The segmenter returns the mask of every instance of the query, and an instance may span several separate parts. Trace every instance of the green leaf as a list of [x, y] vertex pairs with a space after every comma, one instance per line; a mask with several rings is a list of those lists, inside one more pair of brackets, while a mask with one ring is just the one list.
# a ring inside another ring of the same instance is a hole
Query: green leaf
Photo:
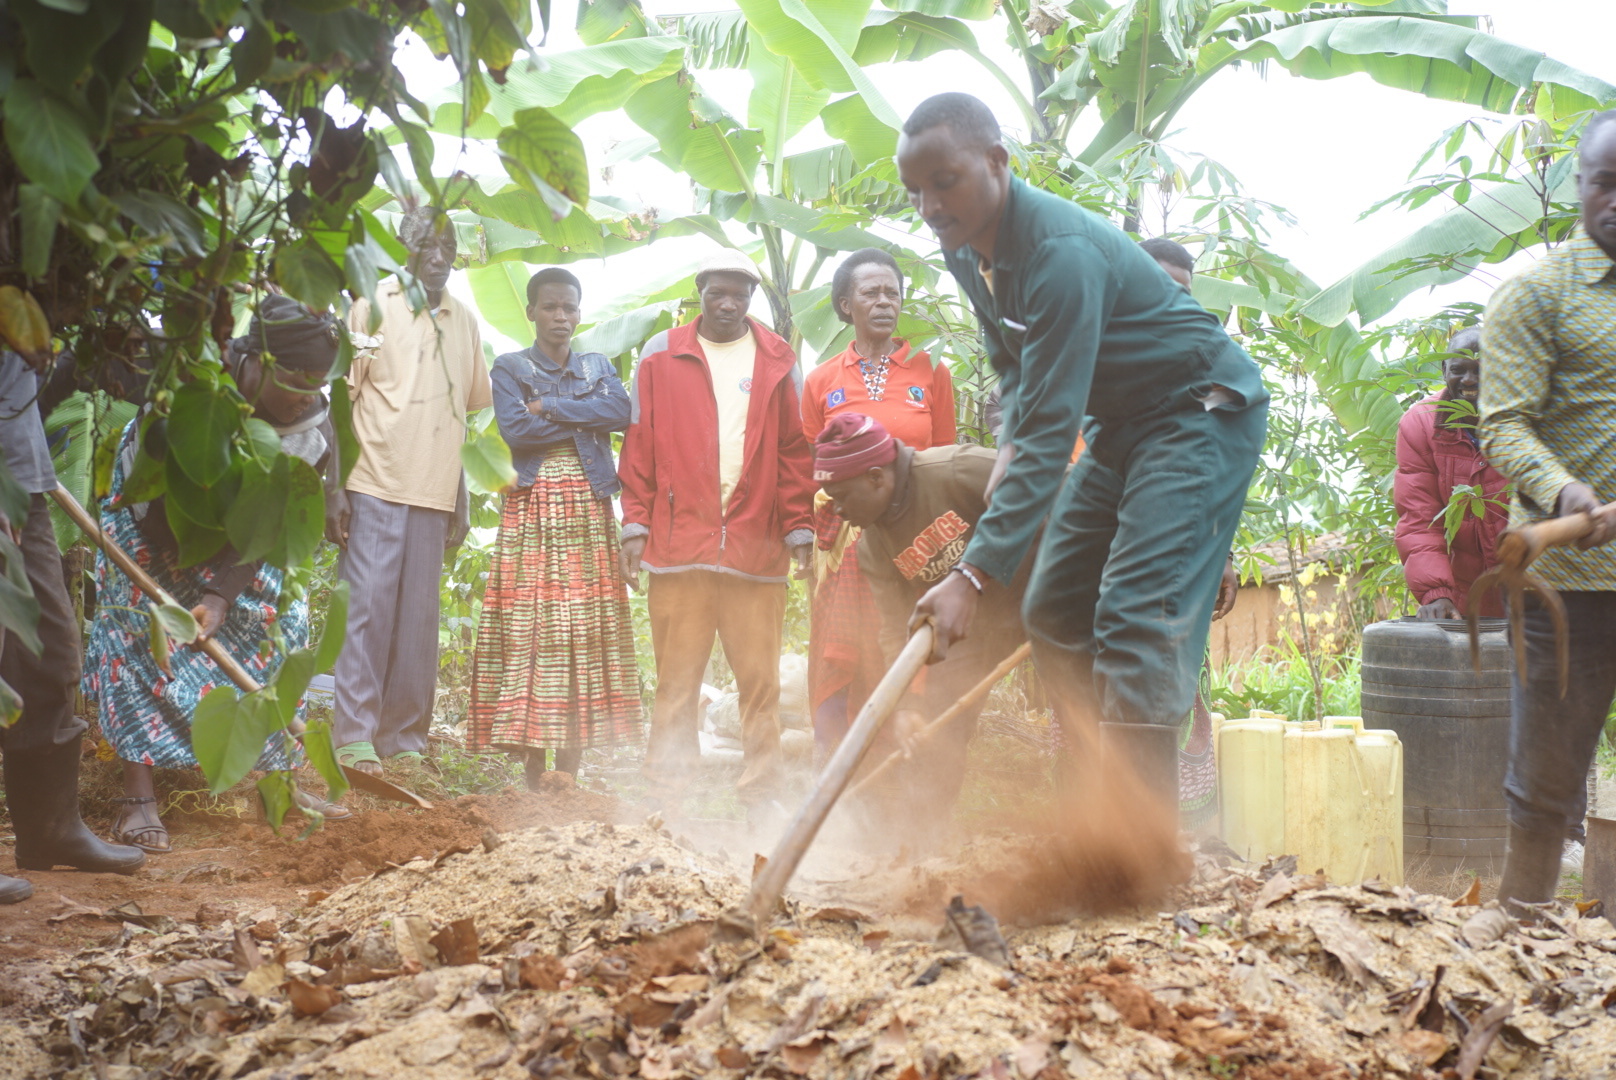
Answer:
[[348, 581], [340, 580], [331, 588], [325, 619], [325, 627], [315, 654], [315, 673], [323, 673], [332, 669], [340, 653], [346, 632], [349, 595]]
[[23, 177], [41, 186], [48, 194], [62, 203], [73, 204], [99, 168], [99, 161], [88, 123], [77, 109], [52, 94], [32, 78], [18, 77], [5, 97], [5, 141]]
[[249, 23], [241, 40], [231, 48], [231, 63], [236, 75], [235, 90], [244, 90], [256, 83], [268, 70], [274, 58], [275, 38], [272, 28], [262, 20], [253, 17]]
[[342, 272], [317, 241], [306, 236], [277, 247], [275, 252], [274, 271], [275, 279], [287, 293], [317, 311], [326, 311], [335, 303], [343, 283]]
[[[1543, 199], [1537, 188], [1524, 180], [1485, 186], [1484, 195], [1421, 226], [1335, 282], [1308, 298], [1296, 312], [1323, 326], [1337, 326], [1356, 313], [1359, 323], [1368, 323], [1388, 313], [1405, 298], [1424, 289], [1467, 277], [1475, 263], [1497, 261], [1471, 253], [1492, 251], [1508, 238], [1518, 238], [1518, 244], [1503, 244], [1504, 257], [1541, 242], [1536, 230], [1543, 216]], [[1462, 255], [1447, 267], [1438, 266], [1402, 275], [1387, 273], [1387, 268], [1406, 259]], [[1555, 202], [1575, 199], [1575, 182], [1569, 171], [1549, 197]]]
[[38, 633], [40, 607], [27, 577], [22, 552], [18, 546], [4, 530], [0, 530], [0, 560], [4, 560], [4, 567], [0, 574], [0, 627], [17, 638], [36, 657], [40, 655], [42, 646]]
[[153, 604], [147, 615], [149, 646], [155, 665], [167, 676], [173, 676], [170, 661], [171, 648], [169, 640], [163, 629], [161, 621], [157, 615], [156, 608]]
[[777, 166], [784, 160], [786, 143], [807, 127], [818, 115], [830, 98], [829, 90], [811, 86], [796, 69], [791, 61], [759, 45], [748, 50], [748, 68], [754, 82], [748, 105], [747, 124], [763, 132], [763, 147], [766, 158]]
[[0, 510], [13, 527], [20, 530], [25, 522], [31, 505], [31, 497], [16, 479], [6, 460], [4, 451], [0, 449]]
[[302, 699], [315, 672], [316, 658], [313, 649], [301, 648], [287, 654], [273, 680], [276, 704], [282, 726], [289, 726], [295, 717], [297, 707]]
[[21, 224], [22, 268], [27, 277], [36, 279], [44, 276], [48, 270], [57, 227], [62, 214], [62, 203], [48, 194], [43, 185], [30, 183], [18, 186], [19, 216]]
[[[473, 71], [465, 81], [462, 88], [463, 99], [462, 106], [465, 125], [469, 126], [477, 121], [487, 107], [490, 100], [490, 93], [486, 80], [480, 71]], [[443, 117], [436, 117], [441, 121]]]
[[822, 120], [828, 135], [845, 143], [859, 165], [866, 166], [874, 162], [891, 158], [895, 155], [898, 129], [883, 122], [872, 113], [860, 94], [852, 94], [828, 105], [822, 112]]
[[115, 193], [111, 198], [122, 214], [138, 225], [150, 239], [188, 255], [201, 256], [208, 254], [209, 246], [205, 228], [199, 215], [187, 205], [159, 192], [138, 190]]
[[605, 319], [577, 335], [572, 346], [578, 352], [597, 352], [612, 358], [635, 352], [654, 334], [671, 327], [680, 305], [679, 300], [655, 303]]
[[[474, 126], [470, 134], [491, 138], [511, 123], [523, 108], [544, 107], [570, 126], [591, 116], [619, 108], [641, 86], [676, 74], [681, 68], [686, 43], [672, 34], [621, 40], [580, 49], [545, 53], [543, 65], [519, 65], [508, 72], [506, 84], [491, 89], [486, 112]], [[461, 130], [459, 95], [449, 91], [437, 97], [434, 130], [457, 136]]]
[[240, 696], [234, 687], [219, 686], [203, 697], [192, 714], [191, 739], [195, 756], [214, 793], [219, 794], [239, 783], [256, 764], [270, 735], [282, 728], [275, 702], [264, 691]]
[[331, 418], [338, 445], [339, 482], [344, 483], [361, 453], [352, 419], [352, 402], [346, 377], [332, 380], [330, 392]]
[[1196, 64], [1200, 74], [1228, 63], [1272, 60], [1292, 73], [1311, 78], [1331, 78], [1361, 72], [1380, 83], [1438, 99], [1458, 101], [1503, 113], [1513, 112], [1521, 98], [1540, 82], [1555, 86], [1556, 119], [1603, 107], [1616, 100], [1616, 85], [1552, 60], [1537, 51], [1517, 46], [1478, 29], [1410, 17], [1343, 17], [1286, 27], [1246, 43], [1203, 50]]
[[750, 190], [761, 159], [761, 132], [743, 127], [686, 80], [670, 78], [645, 86], [628, 100], [624, 109], [632, 120], [656, 139], [669, 165], [688, 174], [695, 182], [718, 191], [741, 192]]
[[469, 268], [466, 277], [481, 316], [504, 335], [520, 343], [530, 342], [533, 337], [533, 325], [526, 317], [526, 285], [533, 271], [523, 262], [503, 261]]
[[760, 34], [770, 50], [789, 59], [812, 85], [838, 91], [855, 91], [862, 95], [873, 114], [889, 126], [897, 130], [903, 121], [852, 56], [870, 6], [869, 0], [815, 0], [812, 8], [802, 0], [738, 0], [752, 30]]
[[21, 718], [23, 705], [21, 697], [4, 679], [0, 679], [0, 731], [11, 727]]
[[882, 0], [885, 7], [898, 11], [918, 13], [931, 16], [947, 16], [975, 20], [991, 19], [998, 9], [998, 0]]
[[199, 522], [186, 513], [182, 507], [180, 498], [170, 496], [164, 500], [165, 516], [175, 536], [178, 547], [177, 564], [183, 568], [197, 565], [215, 556], [227, 544], [227, 536], [224, 530]]
[[288, 495], [290, 481], [286, 455], [278, 454], [267, 468], [248, 467], [244, 471], [240, 494], [227, 511], [224, 524], [227, 535], [241, 562], [254, 562], [266, 556], [279, 542]]
[[177, 604], [161, 603], [148, 602], [155, 621], [169, 637], [183, 644], [190, 644], [196, 641], [200, 632], [200, 627], [189, 609]]
[[[132, 467], [125, 476], [120, 498], [121, 506], [149, 501], [167, 492], [166, 468], [166, 420], [154, 413], [147, 413], [140, 421], [141, 426], [138, 436], [141, 442]], [[109, 467], [106, 491], [110, 492], [110, 471]], [[111, 452], [116, 456], [116, 448]]]
[[258, 779], [256, 786], [262, 800], [266, 817], [273, 830], [278, 832], [293, 804], [293, 797], [295, 790], [293, 775], [290, 771], [276, 770], [267, 773]]
[[174, 394], [166, 427], [170, 454], [188, 477], [206, 488], [219, 481], [230, 468], [232, 439], [243, 429], [240, 399], [199, 380], [183, 384]]
[[286, 508], [280, 540], [267, 557], [274, 566], [289, 567], [300, 565], [310, 559], [322, 539], [324, 528], [324, 490], [320, 476], [310, 465], [298, 458], [287, 457], [289, 473]]
[[502, 72], [511, 65], [517, 52], [525, 48], [527, 35], [531, 28], [531, 4], [526, 0], [461, 0], [464, 6], [466, 23], [473, 52], [490, 70]]
[[325, 781], [328, 789], [326, 798], [333, 802], [340, 800], [349, 789], [348, 779], [337, 762], [330, 721], [321, 719], [309, 723], [302, 740], [303, 746], [310, 762]]
[[282, 450], [282, 443], [279, 434], [272, 425], [256, 417], [246, 417], [243, 427], [243, 445], [249, 455], [260, 467], [269, 468]]
[[488, 430], [470, 433], [461, 448], [461, 459], [471, 490], [491, 494], [500, 494], [514, 487], [518, 479], [512, 463], [509, 447], [499, 435], [495, 426], [491, 424]]
[[587, 205], [589, 190], [588, 166], [582, 142], [565, 123], [548, 110], [536, 107], [518, 111], [511, 126], [499, 134], [498, 143], [512, 181], [541, 196], [559, 217], [572, 211], [569, 203]]

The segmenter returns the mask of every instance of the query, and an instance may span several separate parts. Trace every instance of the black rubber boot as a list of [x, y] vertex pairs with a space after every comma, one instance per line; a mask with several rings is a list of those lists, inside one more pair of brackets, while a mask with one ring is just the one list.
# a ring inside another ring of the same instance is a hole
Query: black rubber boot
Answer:
[[1508, 829], [1505, 866], [1499, 888], [1498, 901], [1505, 911], [1518, 917], [1528, 916], [1532, 913], [1518, 905], [1545, 903], [1553, 899], [1559, 875], [1563, 840], [1562, 832], [1542, 833], [1528, 831], [1511, 824]]
[[1173, 726], [1133, 723], [1101, 722], [1099, 726], [1101, 750], [1106, 759], [1126, 762], [1149, 791], [1155, 794], [1176, 816], [1179, 809], [1178, 728]]
[[132, 873], [144, 863], [146, 854], [134, 847], [107, 843], [93, 834], [83, 823], [78, 808], [79, 745], [76, 739], [69, 744], [26, 753], [8, 751], [4, 757], [4, 776], [7, 801], [16, 833], [16, 862], [20, 869], [46, 871], [62, 866], [90, 872]]
[[28, 899], [32, 896], [34, 891], [32, 885], [25, 880], [0, 874], [0, 905], [20, 902]]

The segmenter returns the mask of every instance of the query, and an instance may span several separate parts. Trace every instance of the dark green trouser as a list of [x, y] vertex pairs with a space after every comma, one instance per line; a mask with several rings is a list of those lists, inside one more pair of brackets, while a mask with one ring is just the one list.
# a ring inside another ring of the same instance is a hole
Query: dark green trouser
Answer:
[[1221, 575], [1265, 438], [1267, 407], [1264, 403], [1239, 411], [1182, 409], [1100, 429], [1058, 494], [1032, 571], [1023, 610], [1037, 665], [1059, 710], [1079, 709], [1098, 721], [1177, 726], [1191, 709]]

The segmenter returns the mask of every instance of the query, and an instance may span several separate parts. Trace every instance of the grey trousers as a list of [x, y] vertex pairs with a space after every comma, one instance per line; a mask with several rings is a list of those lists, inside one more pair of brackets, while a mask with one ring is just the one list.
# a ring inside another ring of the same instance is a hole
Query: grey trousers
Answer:
[[348, 546], [338, 562], [338, 577], [350, 583], [347, 633], [335, 670], [334, 742], [338, 747], [354, 742], [371, 742], [382, 758], [406, 751], [426, 751], [436, 684], [441, 577], [450, 512], [405, 505], [351, 491], [346, 494], [351, 508]]

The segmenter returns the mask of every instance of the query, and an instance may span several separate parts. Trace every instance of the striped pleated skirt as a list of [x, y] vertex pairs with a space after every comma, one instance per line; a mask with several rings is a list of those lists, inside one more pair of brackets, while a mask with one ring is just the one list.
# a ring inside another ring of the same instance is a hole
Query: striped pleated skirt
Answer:
[[473, 749], [580, 748], [618, 744], [641, 737], [642, 710], [627, 589], [618, 572], [618, 529], [609, 500], [595, 497], [575, 451], [567, 447], [548, 452], [532, 485], [507, 493], [484, 597], [473, 664], [467, 737]]

